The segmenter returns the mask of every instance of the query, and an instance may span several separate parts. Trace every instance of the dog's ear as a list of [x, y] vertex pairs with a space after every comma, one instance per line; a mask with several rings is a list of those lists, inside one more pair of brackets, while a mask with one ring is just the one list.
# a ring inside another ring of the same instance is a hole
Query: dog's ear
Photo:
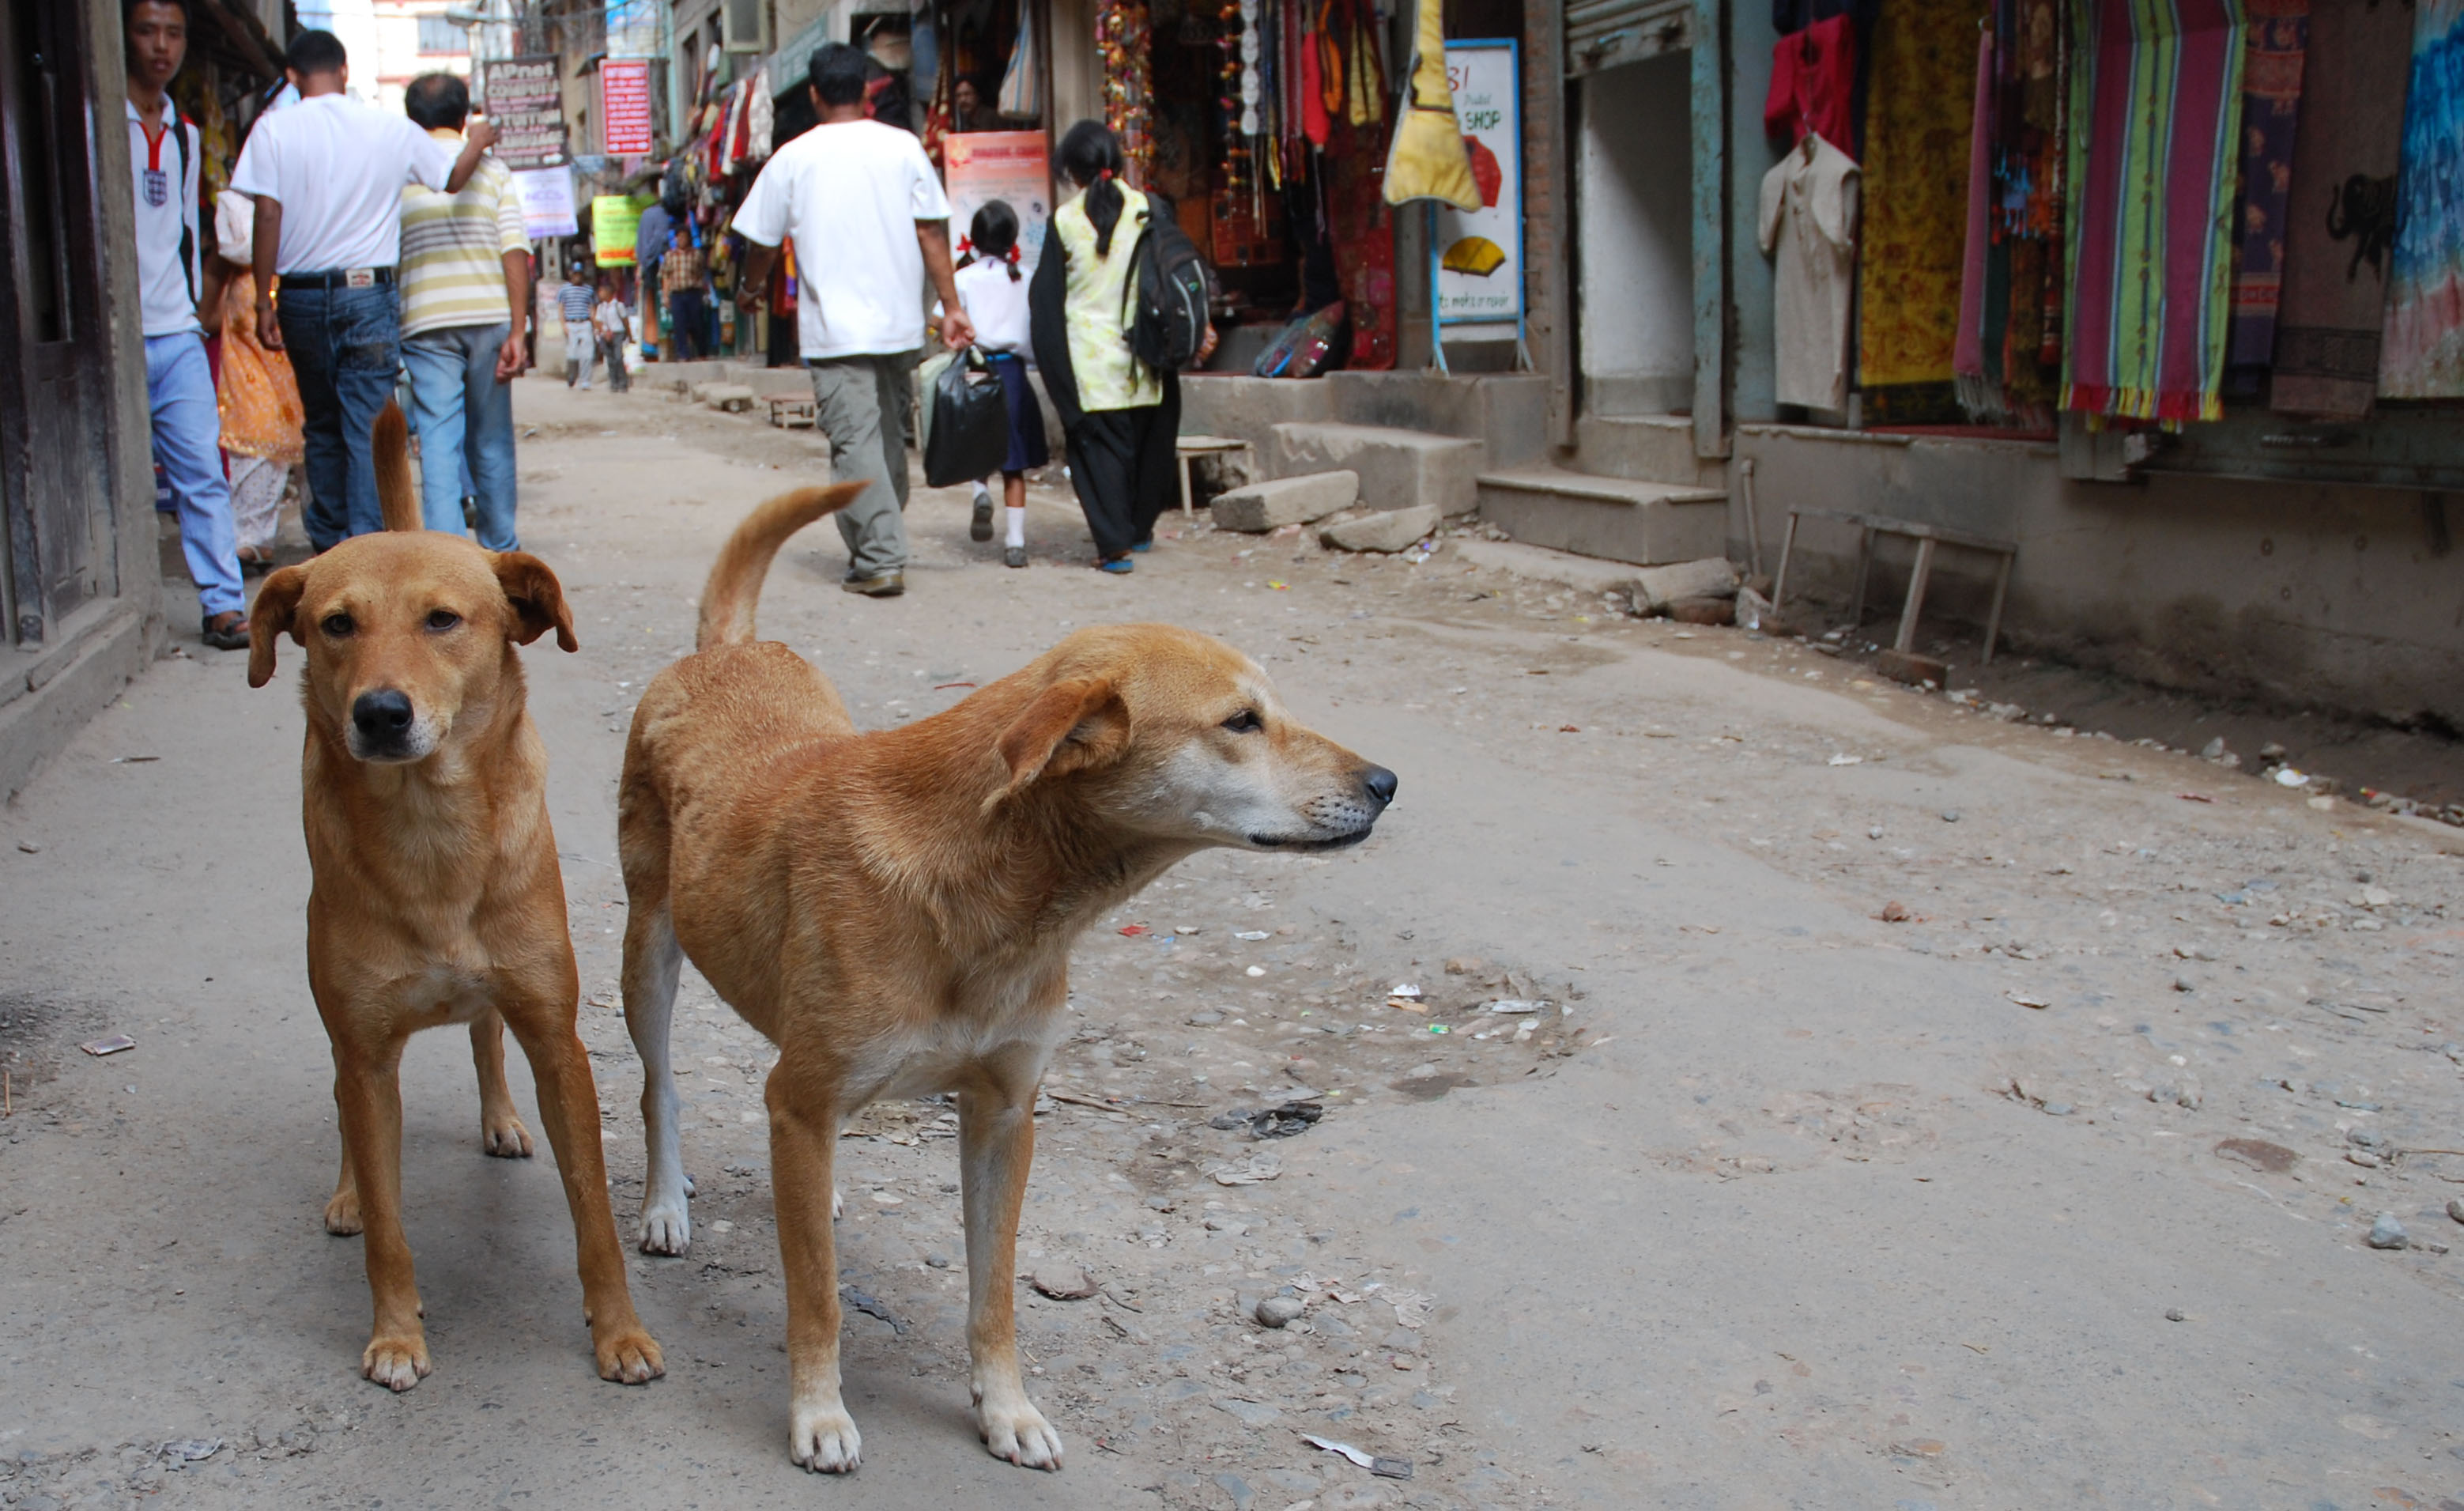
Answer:
[[1102, 766], [1127, 747], [1129, 733], [1127, 711], [1110, 678], [1090, 678], [1061, 680], [1041, 692], [1002, 733], [997, 746], [1008, 776], [995, 802], [1015, 793], [1040, 778]]
[[287, 633], [298, 645], [306, 642], [297, 621], [297, 611], [305, 584], [305, 568], [296, 565], [280, 568], [268, 576], [249, 612], [251, 632], [248, 681], [252, 688], [260, 688], [272, 678], [276, 665], [276, 639]]
[[560, 649], [569, 653], [579, 650], [570, 614], [559, 579], [545, 564], [531, 554], [516, 551], [495, 554], [493, 568], [514, 613], [517, 627], [513, 636], [517, 643], [528, 644], [554, 628]]

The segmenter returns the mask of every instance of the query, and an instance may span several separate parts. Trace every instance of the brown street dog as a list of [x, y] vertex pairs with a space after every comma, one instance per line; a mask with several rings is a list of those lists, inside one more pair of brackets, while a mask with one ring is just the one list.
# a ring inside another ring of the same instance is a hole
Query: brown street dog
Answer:
[[756, 508], [721, 550], [702, 597], [696, 653], [659, 674], [643, 695], [629, 736], [619, 798], [621, 857], [629, 899], [623, 982], [627, 1021], [644, 1062], [649, 1169], [640, 1243], [649, 1254], [685, 1254], [690, 1226], [668, 1038], [681, 958], [690, 958], [735, 1011], [781, 1049], [765, 1088], [791, 1364], [790, 1456], [816, 1472], [855, 1469], [861, 1438], [842, 1401], [832, 1159], [843, 1122], [871, 1100], [956, 1092], [970, 1294], [971, 1392], [979, 1434], [993, 1455], [1031, 1468], [1060, 1468], [1063, 1443], [1024, 1391], [1013, 1329], [1014, 1249], [1033, 1144], [1032, 1106], [1051, 1050], [1066, 1033], [1067, 954], [1079, 933], [1178, 860], [1207, 846], [1313, 853], [1358, 843], [1395, 795], [1397, 777], [1291, 721], [1258, 664], [1215, 638], [1164, 624], [1089, 628], [948, 710], [905, 727], [859, 734], [830, 682], [783, 644], [754, 641], [754, 608], [768, 567], [784, 539], [854, 497], [854, 484], [786, 493]]
[[661, 1353], [632, 1307], [604, 1171], [596, 1085], [577, 1030], [578, 982], [557, 851], [544, 800], [546, 752], [529, 715], [517, 647], [553, 630], [561, 650], [578, 649], [558, 578], [539, 559], [421, 529], [400, 411], [389, 403], [373, 433], [386, 533], [359, 537], [269, 576], [252, 611], [251, 687], [272, 679], [279, 635], [306, 647], [303, 816], [314, 884], [307, 910], [308, 982], [333, 1047], [342, 1147], [340, 1178], [323, 1218], [332, 1234], [363, 1233], [375, 1324], [361, 1365], [363, 1377], [401, 1392], [431, 1371], [401, 1208], [399, 1056], [411, 1033], [450, 1023], [468, 1024], [480, 1085], [483, 1150], [504, 1158], [533, 1153], [505, 1084], [502, 1030], [509, 1025], [533, 1067], [540, 1112], [575, 1224], [585, 1311], [602, 1377], [635, 1384], [663, 1373]]

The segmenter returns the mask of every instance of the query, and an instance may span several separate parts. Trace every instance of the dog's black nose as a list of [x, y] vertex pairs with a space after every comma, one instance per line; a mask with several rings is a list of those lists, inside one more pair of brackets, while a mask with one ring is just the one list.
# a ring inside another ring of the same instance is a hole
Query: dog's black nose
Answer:
[[388, 744], [398, 740], [407, 732], [413, 719], [413, 707], [407, 696], [397, 690], [386, 689], [364, 693], [355, 700], [352, 710], [352, 722], [363, 739], [372, 743]]
[[1371, 767], [1363, 775], [1362, 781], [1367, 793], [1382, 808], [1393, 803], [1399, 781], [1395, 773], [1381, 767]]

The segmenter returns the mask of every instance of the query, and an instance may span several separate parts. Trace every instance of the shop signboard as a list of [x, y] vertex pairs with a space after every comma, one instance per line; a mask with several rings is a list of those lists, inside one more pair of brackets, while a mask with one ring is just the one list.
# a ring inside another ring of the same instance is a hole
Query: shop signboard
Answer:
[[591, 233], [596, 264], [601, 267], [630, 266], [634, 264], [639, 220], [648, 201], [627, 195], [601, 195], [592, 200]]
[[490, 60], [485, 67], [485, 113], [500, 133], [494, 150], [497, 159], [516, 171], [560, 166], [568, 163], [559, 59], [552, 55]]
[[526, 237], [536, 240], [559, 238], [578, 233], [572, 170], [566, 165], [552, 167], [513, 171], [512, 177], [520, 200]]
[[946, 192], [952, 206], [951, 241], [966, 235], [976, 211], [989, 200], [1006, 201], [1019, 219], [1020, 270], [1023, 278], [1035, 270], [1050, 217], [1047, 143], [1043, 131], [958, 133], [944, 138]]
[[605, 153], [613, 157], [649, 155], [653, 149], [649, 60], [643, 58], [607, 58], [601, 63], [602, 118]]
[[1439, 320], [1448, 325], [1485, 323], [1518, 325], [1523, 316], [1523, 250], [1520, 181], [1521, 166], [1517, 52], [1512, 41], [1474, 40], [1447, 43], [1446, 66], [1460, 126], [1483, 203], [1477, 211], [1438, 206], [1435, 217]]

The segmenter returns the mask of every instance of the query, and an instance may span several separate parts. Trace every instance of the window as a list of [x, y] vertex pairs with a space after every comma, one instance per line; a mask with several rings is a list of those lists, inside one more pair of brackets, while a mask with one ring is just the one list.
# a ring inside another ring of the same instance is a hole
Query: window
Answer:
[[417, 17], [418, 34], [418, 52], [424, 56], [441, 55], [467, 56], [469, 52], [469, 39], [467, 31], [442, 15], [425, 15]]

